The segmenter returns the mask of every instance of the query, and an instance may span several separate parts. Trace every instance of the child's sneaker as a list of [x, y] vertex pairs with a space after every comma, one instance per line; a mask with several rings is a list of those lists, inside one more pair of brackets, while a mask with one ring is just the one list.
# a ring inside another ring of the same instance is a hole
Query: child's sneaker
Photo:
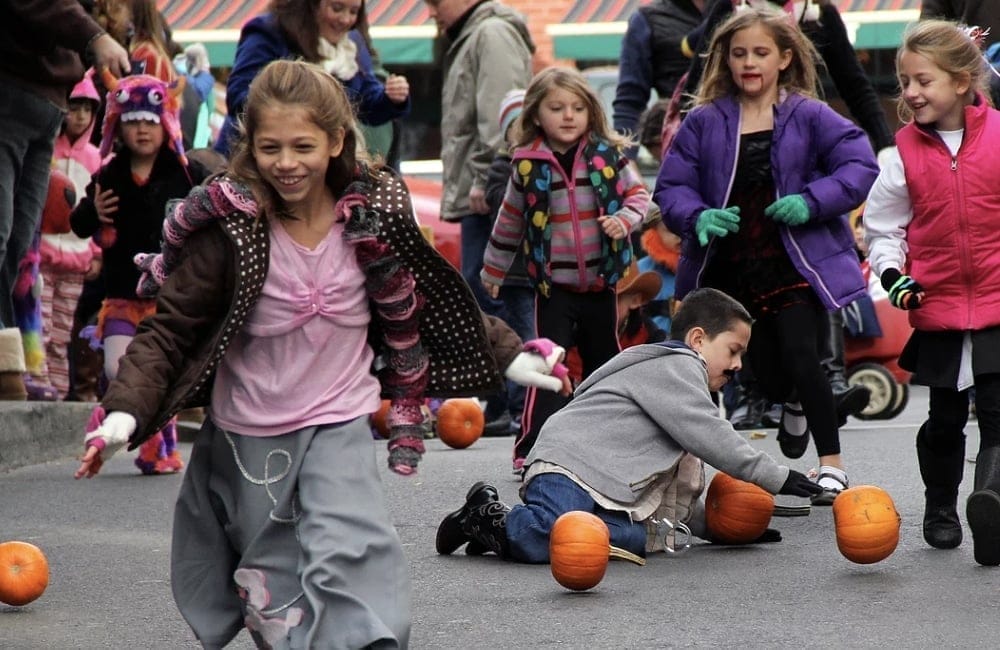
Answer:
[[514, 458], [512, 466], [512, 473], [522, 478], [524, 473], [524, 458]]
[[832, 505], [837, 496], [844, 490], [849, 487], [849, 483], [846, 473], [841, 469], [830, 466], [821, 466], [817, 478], [817, 483], [824, 491], [811, 497], [811, 501], [812, 505], [825, 506]]

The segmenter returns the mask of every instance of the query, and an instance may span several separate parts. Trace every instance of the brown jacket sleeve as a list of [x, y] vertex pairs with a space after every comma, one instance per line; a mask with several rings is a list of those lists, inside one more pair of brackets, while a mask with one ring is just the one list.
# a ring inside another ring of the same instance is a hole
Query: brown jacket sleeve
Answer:
[[229, 308], [234, 287], [233, 247], [219, 227], [212, 227], [193, 235], [185, 245], [180, 264], [169, 276], [158, 294], [156, 313], [143, 321], [119, 364], [118, 376], [110, 385], [102, 404], [107, 412], [125, 411], [137, 419], [136, 436], [142, 435], [175, 386], [186, 362], [205, 341], [210, 339], [223, 320]]
[[488, 339], [500, 372], [504, 373], [515, 357], [522, 351], [523, 343], [516, 333], [502, 319], [482, 313], [483, 319]]

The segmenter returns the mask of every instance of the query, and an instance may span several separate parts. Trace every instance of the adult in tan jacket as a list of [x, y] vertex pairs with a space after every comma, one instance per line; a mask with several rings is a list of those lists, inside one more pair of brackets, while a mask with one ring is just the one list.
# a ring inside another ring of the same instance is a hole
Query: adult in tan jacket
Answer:
[[496, 116], [502, 99], [509, 90], [526, 87], [532, 75], [531, 58], [534, 47], [523, 16], [496, 0], [427, 0], [430, 13], [435, 20], [445, 43], [443, 63], [444, 81], [442, 97], [442, 136], [443, 190], [441, 216], [446, 221], [461, 222], [462, 273], [485, 312], [498, 316], [500, 303], [486, 296], [479, 279], [483, 255], [492, 227], [485, 198], [487, 172], [494, 156], [503, 145]]

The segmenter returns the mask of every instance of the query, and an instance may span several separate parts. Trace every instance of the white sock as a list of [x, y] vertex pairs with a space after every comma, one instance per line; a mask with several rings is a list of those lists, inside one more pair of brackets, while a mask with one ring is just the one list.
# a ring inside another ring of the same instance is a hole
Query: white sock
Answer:
[[842, 469], [831, 466], [822, 465], [819, 469], [819, 476], [821, 477], [818, 481], [819, 486], [827, 489], [842, 490], [848, 488], [848, 479], [846, 473]]
[[785, 431], [794, 436], [801, 436], [808, 433], [808, 427], [806, 419], [800, 403], [785, 403], [782, 412], [782, 424]]

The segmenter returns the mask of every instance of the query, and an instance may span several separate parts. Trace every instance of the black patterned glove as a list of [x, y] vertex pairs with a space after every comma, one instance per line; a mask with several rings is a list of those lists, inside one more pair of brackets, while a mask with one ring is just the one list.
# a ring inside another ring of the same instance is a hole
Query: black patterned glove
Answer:
[[910, 276], [902, 274], [898, 269], [890, 268], [883, 272], [880, 279], [883, 288], [888, 292], [890, 301], [895, 307], [905, 310], [917, 309], [921, 304], [922, 296], [924, 288]]

